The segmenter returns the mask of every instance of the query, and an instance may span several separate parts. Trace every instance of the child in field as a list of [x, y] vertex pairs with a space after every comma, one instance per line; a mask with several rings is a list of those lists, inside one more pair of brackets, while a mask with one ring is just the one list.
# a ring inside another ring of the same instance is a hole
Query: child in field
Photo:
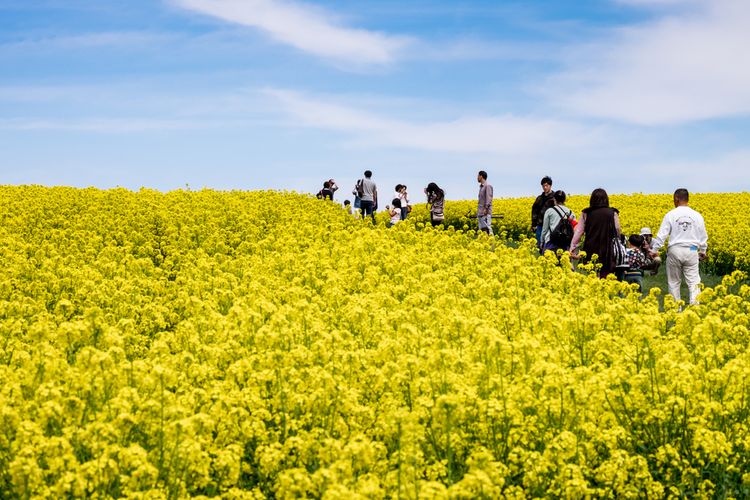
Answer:
[[355, 218], [356, 219], [360, 219], [361, 212], [354, 207], [350, 201], [351, 200], [345, 200], [344, 203], [344, 208], [348, 214]]
[[644, 271], [648, 270], [652, 276], [658, 274], [659, 268], [662, 261], [661, 257], [651, 257], [651, 246], [653, 236], [650, 228], [644, 226], [640, 232], [644, 239], [644, 243], [642, 250], [646, 256], [646, 264], [643, 268]]
[[392, 201], [391, 205], [386, 207], [387, 208], [390, 219], [388, 227], [391, 227], [397, 223], [401, 220], [401, 200], [395, 197]]
[[639, 234], [631, 234], [628, 240], [628, 246], [626, 250], [626, 257], [629, 268], [624, 273], [623, 280], [628, 283], [634, 283], [638, 284], [639, 289], [642, 293], [643, 283], [644, 268], [648, 263], [646, 257], [642, 249], [644, 242], [644, 237]]

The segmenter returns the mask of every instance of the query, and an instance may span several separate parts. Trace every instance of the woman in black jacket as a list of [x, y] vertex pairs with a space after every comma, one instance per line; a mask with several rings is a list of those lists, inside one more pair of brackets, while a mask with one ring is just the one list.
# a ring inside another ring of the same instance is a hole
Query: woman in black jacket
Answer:
[[590, 261], [594, 255], [598, 255], [598, 261], [602, 266], [599, 272], [599, 277], [604, 278], [615, 271], [616, 265], [613, 248], [613, 237], [620, 237], [621, 231], [618, 210], [609, 206], [609, 200], [607, 192], [599, 187], [592, 192], [590, 199], [589, 207], [583, 210], [570, 247], [570, 254], [577, 259], [577, 250], [581, 237], [584, 237], [583, 249], [586, 254], [585, 262]]

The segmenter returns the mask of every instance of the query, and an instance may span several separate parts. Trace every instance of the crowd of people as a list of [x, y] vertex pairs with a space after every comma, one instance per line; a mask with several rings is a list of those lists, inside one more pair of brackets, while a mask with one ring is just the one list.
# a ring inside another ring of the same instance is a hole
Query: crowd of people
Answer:
[[[548, 175], [541, 179], [542, 193], [536, 197], [531, 209], [531, 227], [541, 254], [547, 252], [568, 251], [574, 261], [590, 262], [595, 259], [599, 266], [598, 276], [604, 278], [613, 273], [619, 280], [637, 284], [642, 291], [644, 273], [657, 274], [662, 262], [658, 251], [669, 241], [666, 260], [667, 277], [669, 293], [677, 300], [681, 300], [680, 288], [683, 278], [688, 286], [690, 304], [696, 303], [700, 285], [699, 262], [706, 258], [708, 238], [704, 220], [701, 214], [689, 207], [689, 192], [685, 189], [677, 189], [673, 196], [674, 208], [665, 215], [655, 237], [647, 226], [626, 238], [622, 233], [618, 209], [610, 206], [608, 194], [603, 188], [597, 188], [591, 194], [588, 205], [577, 218], [571, 209], [565, 206], [566, 192], [552, 189], [553, 181]], [[347, 200], [343, 204], [349, 213], [357, 217], [371, 217], [374, 223], [378, 206], [378, 192], [371, 171], [367, 170], [362, 178], [357, 181], [352, 192], [354, 204]], [[477, 206], [477, 222], [480, 231], [492, 236], [493, 199], [494, 193], [486, 171], [478, 171], [477, 178], [479, 188]], [[406, 219], [412, 209], [406, 185], [396, 184], [391, 202], [386, 207], [390, 227]], [[431, 224], [436, 226], [444, 224], [445, 191], [432, 181], [424, 190], [429, 208]], [[318, 198], [331, 200], [338, 187], [333, 179], [328, 179], [317, 194]]]

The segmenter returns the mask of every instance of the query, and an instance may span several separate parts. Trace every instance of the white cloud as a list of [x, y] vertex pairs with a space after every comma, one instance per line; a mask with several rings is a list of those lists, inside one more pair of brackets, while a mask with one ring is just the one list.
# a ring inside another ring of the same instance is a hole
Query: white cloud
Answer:
[[[719, 153], [702, 159], [682, 160], [672, 159], [659, 162], [643, 163], [636, 169], [646, 176], [657, 177], [661, 180], [660, 185], [664, 186], [660, 191], [668, 193], [679, 187], [685, 187], [692, 192], [730, 192], [747, 191], [750, 177], [750, 149], [740, 149]], [[664, 180], [671, 180], [672, 189]]]
[[709, 119], [750, 114], [750, 67], [747, 63], [747, 49], [750, 45], [750, 3], [746, 0], [702, 0], [691, 8], [643, 25], [619, 30], [612, 39], [588, 47], [572, 60], [570, 69], [550, 82], [552, 100], [576, 113], [645, 125], [674, 124]]
[[366, 64], [385, 64], [393, 62], [396, 58], [398, 51], [407, 45], [411, 39], [367, 30], [345, 27], [329, 12], [300, 3], [278, 0], [171, 0], [176, 4], [184, 8], [234, 23], [256, 28], [266, 33], [276, 40], [325, 59], [357, 65]]
[[360, 143], [371, 145], [395, 147], [434, 152], [515, 154], [522, 153], [535, 153], [548, 148], [573, 148], [582, 146], [596, 140], [597, 133], [574, 124], [548, 119], [523, 118], [511, 115], [493, 116], [462, 116], [451, 120], [419, 122], [390, 118], [369, 110], [321, 99], [311, 98], [297, 92], [287, 90], [269, 89], [266, 94], [277, 99], [297, 125], [336, 131], [351, 135]]

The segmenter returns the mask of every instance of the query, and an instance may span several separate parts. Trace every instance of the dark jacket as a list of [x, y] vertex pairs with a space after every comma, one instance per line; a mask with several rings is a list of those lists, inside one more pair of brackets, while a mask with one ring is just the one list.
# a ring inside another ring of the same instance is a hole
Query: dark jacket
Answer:
[[600, 274], [605, 274], [614, 272], [616, 264], [613, 259], [612, 238], [617, 235], [614, 214], [618, 212], [617, 209], [606, 207], [593, 208], [587, 208], [583, 211], [586, 217], [584, 231], [584, 240], [583, 249], [587, 254], [586, 260], [589, 261], [594, 254], [598, 255], [598, 262], [602, 264]]
[[333, 190], [332, 190], [328, 188], [323, 188], [316, 195], [318, 199], [328, 199], [332, 201], [333, 199]]
[[547, 209], [554, 206], [554, 194], [552, 190], [548, 194], [542, 193], [536, 199], [532, 207], [532, 227], [542, 226], [543, 224], [544, 215]]

